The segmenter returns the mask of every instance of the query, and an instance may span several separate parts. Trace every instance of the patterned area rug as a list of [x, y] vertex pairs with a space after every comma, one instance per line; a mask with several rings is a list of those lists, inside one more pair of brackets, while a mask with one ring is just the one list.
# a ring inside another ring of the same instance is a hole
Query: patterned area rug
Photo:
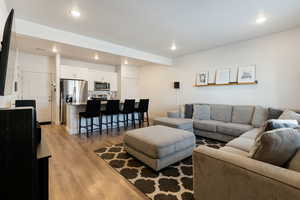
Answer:
[[[118, 144], [110, 147], [102, 148], [95, 151], [98, 156], [107, 162], [110, 166], [116, 170], [131, 183], [152, 200], [193, 200], [193, 177], [192, 156], [186, 159], [172, 165], [164, 169], [159, 172], [156, 172], [144, 164], [127, 153], [124, 149], [123, 144]], [[223, 143], [216, 141], [201, 138], [197, 138], [196, 142], [198, 146], [199, 145], [204, 145], [209, 146], [215, 148], [219, 148], [225, 145]]]

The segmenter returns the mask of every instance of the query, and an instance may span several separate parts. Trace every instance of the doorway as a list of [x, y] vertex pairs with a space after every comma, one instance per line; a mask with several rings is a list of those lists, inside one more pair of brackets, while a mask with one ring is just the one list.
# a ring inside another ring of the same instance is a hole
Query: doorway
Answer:
[[42, 123], [51, 123], [53, 118], [52, 107], [52, 94], [51, 85], [53, 78], [51, 73], [39, 72], [22, 71], [21, 80], [21, 91], [22, 99], [32, 99], [36, 100], [37, 112], [37, 120]]

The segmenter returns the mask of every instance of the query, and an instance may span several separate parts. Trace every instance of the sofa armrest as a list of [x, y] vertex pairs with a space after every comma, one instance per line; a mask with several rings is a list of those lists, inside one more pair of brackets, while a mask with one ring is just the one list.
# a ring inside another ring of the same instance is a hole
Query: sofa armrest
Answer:
[[193, 154], [194, 178], [194, 196], [196, 200], [242, 200], [267, 200], [300, 199], [300, 173], [249, 158], [215, 149], [203, 145], [194, 150]]

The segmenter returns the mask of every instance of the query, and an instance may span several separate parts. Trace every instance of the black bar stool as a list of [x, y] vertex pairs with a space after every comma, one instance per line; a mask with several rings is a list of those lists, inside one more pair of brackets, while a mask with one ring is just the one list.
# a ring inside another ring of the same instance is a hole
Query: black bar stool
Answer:
[[[108, 100], [106, 106], [105, 110], [100, 112], [100, 132], [102, 132], [102, 126], [103, 124], [106, 125], [107, 133], [108, 135], [108, 126], [110, 123], [111, 127], [111, 131], [113, 129], [113, 125], [114, 123], [117, 124], [118, 131], [119, 129], [119, 121], [120, 105], [120, 101], [118, 100]], [[116, 115], [117, 115], [117, 122], [114, 122], [113, 120], [113, 116]], [[106, 118], [106, 121], [107, 122], [103, 123], [103, 116], [107, 117]], [[110, 115], [110, 122], [108, 119]]]
[[135, 111], [135, 99], [125, 99], [124, 105], [122, 110], [120, 110], [120, 113], [123, 114], [123, 119], [124, 119], [123, 121], [119, 121], [119, 122], [123, 122], [124, 123], [124, 127], [127, 128], [128, 128], [129, 116], [131, 113], [131, 120], [130, 120], [134, 128], [135, 128], [135, 115], [134, 117]]
[[[134, 111], [138, 113], [138, 119], [136, 119], [140, 122], [139, 123], [140, 128], [141, 126], [144, 122], [148, 122], [147, 123], [148, 127], [149, 125], [149, 118], [148, 111], [149, 103], [149, 99], [140, 99], [139, 103], [138, 108], [134, 109], [136, 110]], [[146, 121], [145, 120], [145, 112], [146, 114]]]
[[[84, 112], [80, 112], [79, 115], [79, 134], [81, 134], [81, 129], [84, 128], [86, 129], [87, 135], [88, 137], [89, 135], [89, 127], [91, 128], [91, 133], [94, 131], [93, 126], [95, 126], [99, 128], [101, 134], [100, 116], [101, 102], [100, 100], [88, 100], [87, 102], [86, 111]], [[81, 122], [82, 118], [85, 118], [86, 120], [86, 125], [84, 126], [82, 126]], [[94, 123], [94, 118], [95, 118], [98, 117], [99, 123], [99, 125], [95, 124]], [[88, 120], [89, 118], [91, 122], [90, 125], [88, 124]]]

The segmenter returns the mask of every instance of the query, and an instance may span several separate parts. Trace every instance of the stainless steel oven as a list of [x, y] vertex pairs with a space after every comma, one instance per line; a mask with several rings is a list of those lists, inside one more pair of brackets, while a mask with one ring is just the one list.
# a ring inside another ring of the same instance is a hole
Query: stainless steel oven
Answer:
[[110, 83], [106, 82], [96, 82], [95, 80], [94, 85], [94, 91], [110, 91]]

